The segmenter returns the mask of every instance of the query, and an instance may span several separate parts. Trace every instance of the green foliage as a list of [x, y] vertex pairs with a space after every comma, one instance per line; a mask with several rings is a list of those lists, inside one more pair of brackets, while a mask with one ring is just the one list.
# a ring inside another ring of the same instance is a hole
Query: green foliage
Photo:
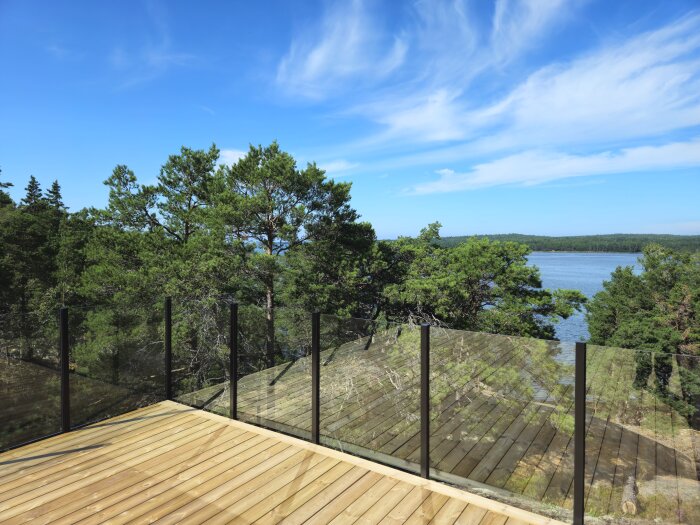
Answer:
[[[4, 182], [0, 180], [0, 209], [9, 206], [13, 206], [14, 204], [8, 192], [4, 191], [6, 189], [13, 186], [13, 184], [8, 182]], [[0, 168], [0, 175], [2, 174], [2, 170]]]
[[517, 335], [552, 338], [554, 334], [552, 320], [570, 316], [586, 299], [575, 290], [543, 290], [538, 269], [527, 265], [528, 248], [521, 244], [474, 238], [452, 249], [440, 248], [439, 243], [439, 224], [434, 224], [423, 230], [417, 239], [402, 238], [390, 245], [395, 252], [395, 271], [403, 272], [403, 278], [386, 286], [385, 293], [388, 314], [398, 319], [409, 317], [425, 320], [442, 322], [453, 328]]
[[644, 271], [636, 276], [630, 267], [616, 269], [610, 280], [604, 283], [604, 290], [598, 293], [590, 303], [587, 315], [592, 343], [637, 349], [637, 376], [635, 382], [638, 387], [646, 387], [654, 372], [657, 393], [667, 398], [673, 359], [680, 368], [682, 395], [675, 407], [694, 421], [697, 429], [700, 424], [700, 255], [675, 252], [659, 245], [647, 246], [640, 261]]
[[[183, 389], [199, 387], [226, 374], [221, 323], [225, 316], [225, 300], [261, 308], [264, 319], [251, 325], [254, 334], [264, 333], [264, 345], [254, 345], [270, 362], [291, 355], [297, 325], [304, 326], [310, 311], [380, 320], [410, 321], [424, 318], [453, 327], [553, 338], [553, 321], [569, 315], [583, 300], [575, 291], [543, 291], [537, 270], [526, 266], [527, 248], [520, 244], [473, 239], [452, 251], [440, 247], [440, 223], [429, 224], [417, 237], [378, 243], [372, 225], [362, 221], [350, 204], [350, 184], [330, 181], [314, 162], [300, 169], [293, 157], [274, 142], [268, 146], [251, 146], [247, 154], [232, 166], [219, 165], [219, 151], [215, 145], [202, 151], [184, 147], [165, 161], [154, 183], [142, 183], [127, 165], [117, 165], [105, 182], [110, 192], [107, 207], [68, 213], [57, 180], [46, 193], [32, 176], [18, 206], [7, 195], [0, 210], [0, 315], [6, 316], [5, 333], [28, 340], [34, 328], [25, 315], [31, 311], [51, 318], [59, 304], [70, 306], [76, 335], [74, 358], [81, 372], [102, 379], [112, 377], [108, 369], [124, 369], [125, 362], [144, 363], [144, 348], [157, 348], [161, 335], [147, 326], [162, 310], [163, 295], [173, 296], [177, 366], [184, 370]], [[119, 374], [112, 381], [128, 383], [128, 374]], [[31, 355], [34, 345], [23, 345]]]
[[43, 199], [43, 195], [39, 184], [36, 178], [32, 175], [25, 190], [27, 195], [22, 199], [21, 204], [28, 207], [34, 207], [38, 206], [42, 203]]
[[59, 183], [56, 179], [52, 184], [51, 188], [47, 191], [46, 198], [48, 205], [56, 209], [64, 209], [65, 207], [62, 199], [61, 190]]

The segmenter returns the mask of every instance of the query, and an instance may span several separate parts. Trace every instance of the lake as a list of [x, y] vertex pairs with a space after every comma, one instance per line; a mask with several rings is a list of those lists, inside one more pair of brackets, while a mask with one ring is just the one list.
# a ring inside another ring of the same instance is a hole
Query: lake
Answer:
[[[603, 281], [610, 279], [610, 274], [619, 266], [633, 266], [637, 272], [642, 271], [637, 261], [641, 254], [635, 253], [579, 253], [557, 252], [533, 252], [528, 258], [529, 264], [539, 267], [544, 288], [552, 289], [563, 288], [580, 290], [583, 294], [590, 298], [603, 288]], [[590, 337], [584, 313], [578, 313], [566, 320], [562, 320], [556, 327], [557, 338], [563, 341], [585, 341]]]

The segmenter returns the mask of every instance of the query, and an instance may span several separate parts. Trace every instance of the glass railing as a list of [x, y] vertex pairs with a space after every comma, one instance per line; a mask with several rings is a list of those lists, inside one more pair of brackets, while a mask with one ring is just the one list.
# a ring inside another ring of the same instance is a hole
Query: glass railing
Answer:
[[152, 404], [164, 398], [164, 367], [163, 312], [160, 304], [134, 302], [127, 307], [120, 308], [109, 305], [69, 307], [70, 383], [70, 418], [72, 426], [77, 426], [111, 417]]
[[700, 392], [700, 357], [645, 350], [633, 350], [589, 345], [587, 373], [589, 388], [586, 404], [586, 490], [585, 508], [587, 516], [623, 520], [633, 523], [672, 523], [693, 524], [700, 523]]
[[265, 310], [257, 307], [244, 307], [239, 314], [239, 345], [238, 414], [239, 419], [306, 439], [310, 438], [311, 414], [311, 362], [310, 358], [311, 336], [311, 317], [309, 313], [295, 308], [276, 308], [271, 322]]
[[223, 301], [209, 301], [193, 302], [173, 301], [172, 320], [172, 385], [174, 400], [198, 408], [227, 415], [228, 392], [229, 326], [229, 305]]
[[60, 407], [60, 378], [58, 370], [58, 332], [57, 309], [45, 312], [14, 313], [0, 316], [0, 451], [59, 432], [61, 428]]
[[431, 477], [462, 486], [485, 496], [567, 521], [572, 518], [564, 501], [572, 482], [574, 474], [572, 444], [574, 430], [574, 345], [560, 342], [462, 331], [434, 327], [431, 334], [430, 369], [430, 451]]
[[[192, 306], [173, 301], [171, 323], [164, 317], [162, 304], [141, 304], [120, 312], [106, 307], [71, 307], [69, 319], [71, 426], [123, 413], [165, 398], [167, 375], [176, 401], [309, 440], [359, 456], [448, 483], [505, 503], [568, 522], [584, 508], [587, 521], [700, 524], [700, 356], [633, 350], [464, 331], [310, 313], [298, 308], [278, 307], [271, 319], [264, 308], [217, 301]], [[1, 366], [0, 449], [61, 431], [58, 316], [37, 313], [5, 320], [0, 333]], [[165, 348], [172, 348], [170, 375], [166, 373]], [[237, 375], [231, 376], [233, 349], [238, 350]], [[576, 442], [585, 442], [583, 461], [578, 458]], [[172, 326], [171, 345], [167, 345], [167, 326]], [[575, 389], [586, 394], [577, 399]]]
[[416, 326], [321, 315], [320, 320], [320, 440], [323, 444], [411, 471], [417, 471], [418, 467], [411, 456], [420, 433], [420, 367], [419, 354], [420, 334]]
[[[320, 315], [318, 433], [321, 444], [418, 474], [422, 467], [421, 388], [429, 386], [429, 476], [500, 501], [565, 521], [571, 521], [575, 487], [575, 344], [455, 330], [431, 326], [428, 383], [421, 382], [421, 335], [418, 325]], [[589, 345], [586, 355], [585, 414], [585, 451], [583, 491], [587, 519], [693, 523], [698, 521], [699, 495], [697, 459], [700, 388], [698, 357], [663, 355]], [[264, 308], [241, 307], [238, 328], [239, 345], [238, 418], [309, 440], [313, 435], [313, 383], [311, 314], [292, 308], [277, 308], [274, 323], [269, 323]], [[229, 415], [228, 381], [202, 389], [202, 397], [209, 399], [213, 389], [220, 393], [213, 410]], [[644, 386], [639, 372], [648, 369]], [[229, 327], [220, 326], [216, 330], [224, 334]]]

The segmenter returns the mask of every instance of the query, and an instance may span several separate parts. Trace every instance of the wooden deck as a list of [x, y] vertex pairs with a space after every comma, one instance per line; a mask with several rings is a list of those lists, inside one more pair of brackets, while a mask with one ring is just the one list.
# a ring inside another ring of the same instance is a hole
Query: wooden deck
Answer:
[[0, 524], [37, 523], [246, 523], [366, 523], [417, 523], [487, 525], [559, 524], [558, 522], [358, 458], [283, 435], [172, 402], [163, 402], [80, 429], [0, 454]]
[[[437, 329], [432, 335], [431, 360], [431, 462], [435, 477], [537, 512], [550, 509], [552, 516], [567, 516], [561, 510], [571, 508], [573, 484], [573, 371], [565, 355], [570, 349], [553, 342]], [[647, 390], [632, 388], [636, 361], [633, 351], [589, 346], [586, 457], [586, 509], [588, 515], [621, 519], [621, 497], [624, 484], [632, 475], [639, 490], [640, 512], [635, 516], [624, 516], [637, 522], [700, 523], [700, 431], [689, 428], [685, 418], [654, 394], [652, 383]], [[416, 469], [420, 454], [418, 333], [405, 328], [399, 333], [383, 333], [326, 346], [322, 353], [321, 386], [321, 422], [322, 442], [332, 447], [406, 469]], [[307, 438], [310, 428], [310, 364], [307, 357], [242, 377], [239, 388], [240, 418]], [[215, 385], [181, 397], [182, 401], [225, 414], [229, 413], [227, 384]], [[676, 369], [670, 386], [678, 392], [678, 373]]]

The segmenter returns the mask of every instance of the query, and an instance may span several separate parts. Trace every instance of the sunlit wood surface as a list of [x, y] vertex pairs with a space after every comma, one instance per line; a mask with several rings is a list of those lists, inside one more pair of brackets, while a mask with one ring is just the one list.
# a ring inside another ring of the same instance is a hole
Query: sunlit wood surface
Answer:
[[[573, 500], [573, 345], [530, 339], [434, 329], [431, 352], [431, 464], [443, 479], [516, 505], [554, 509], [554, 515], [565, 516]], [[587, 367], [586, 514], [645, 523], [700, 523], [700, 431], [690, 428], [686, 418], [654, 391], [653, 373], [645, 389], [634, 388], [635, 351], [589, 346]], [[420, 457], [419, 378], [419, 331], [404, 328], [334, 345], [322, 345], [321, 388], [321, 441], [330, 446], [415, 472]], [[243, 376], [239, 388], [239, 417], [302, 437], [309, 436], [311, 418], [310, 363], [308, 356]], [[227, 383], [210, 386], [180, 397], [185, 402], [224, 414], [229, 412]], [[622, 516], [622, 488], [632, 476], [638, 489], [638, 514]], [[680, 392], [678, 366], [675, 362], [670, 384], [671, 393], [678, 398]], [[242, 368], [252, 359], [241, 355]], [[337, 331], [352, 334], [352, 325]]]
[[437, 483], [329, 449], [172, 402], [166, 401], [77, 430], [0, 454], [0, 522], [4, 524], [25, 523], [197, 523], [418, 523], [492, 525], [544, 524], [557, 522]]

